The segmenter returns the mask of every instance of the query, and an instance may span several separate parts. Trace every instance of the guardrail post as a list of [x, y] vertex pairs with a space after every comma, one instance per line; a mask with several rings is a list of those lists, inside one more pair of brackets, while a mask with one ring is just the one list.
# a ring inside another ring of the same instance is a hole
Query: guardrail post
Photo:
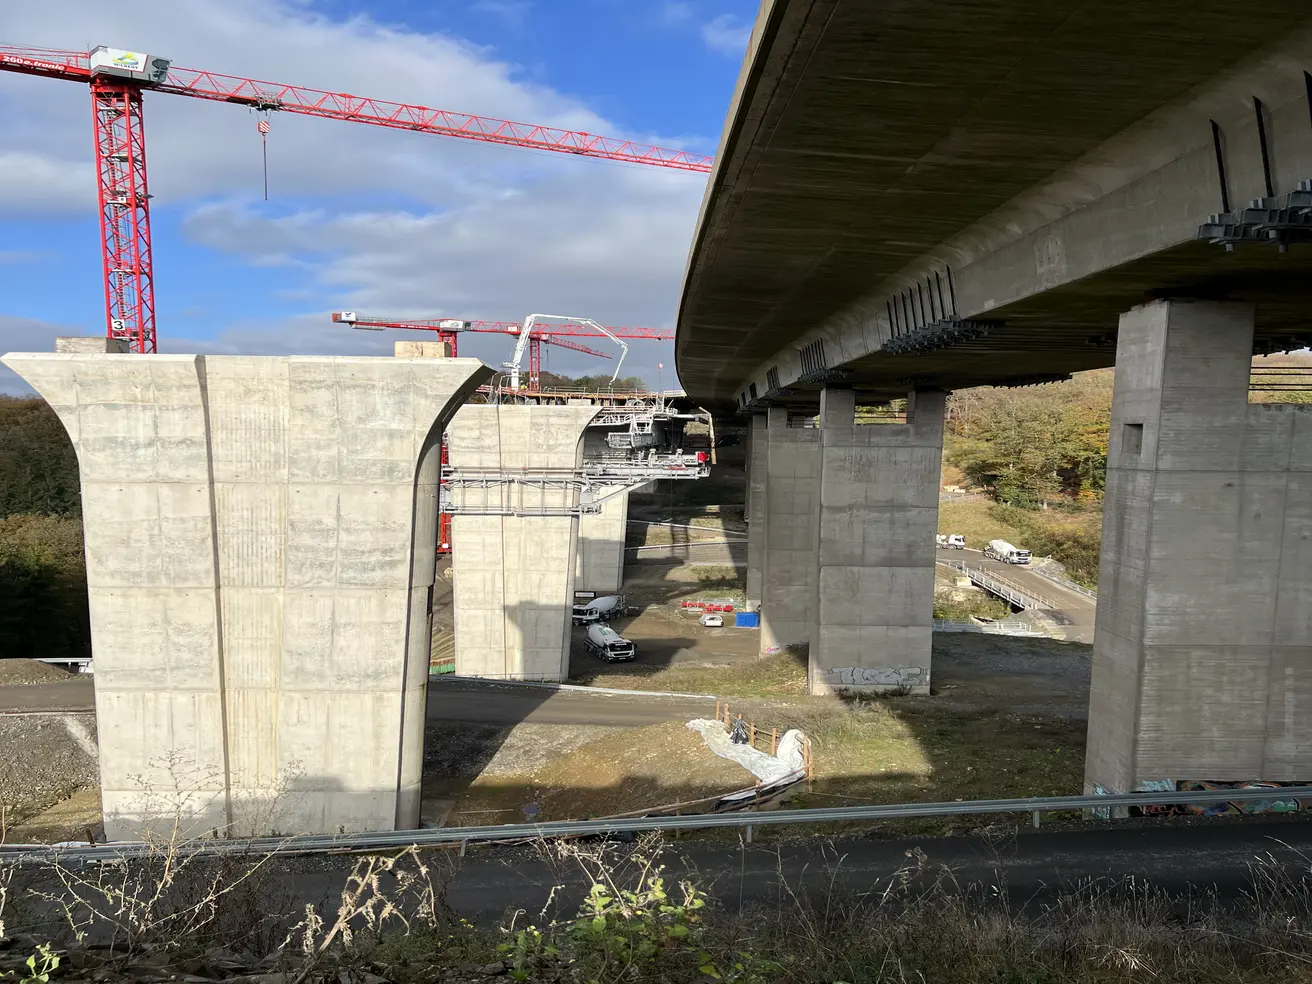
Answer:
[[1035, 809], [1032, 813], [1032, 825], [1034, 829], [1040, 829], [1040, 811]]
[[465, 857], [467, 852], [468, 840], [461, 840], [459, 847], [459, 857]]
[[752, 843], [753, 835], [753, 826], [749, 824], [745, 828], [745, 843], [750, 844]]

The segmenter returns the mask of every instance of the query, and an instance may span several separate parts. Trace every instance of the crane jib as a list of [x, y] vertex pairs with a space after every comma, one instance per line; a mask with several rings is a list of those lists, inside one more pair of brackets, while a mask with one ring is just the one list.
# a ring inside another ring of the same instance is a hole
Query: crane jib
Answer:
[[[709, 174], [715, 161], [711, 157], [582, 132], [478, 116], [258, 80], [174, 67], [169, 59], [139, 51], [102, 46], [83, 52], [27, 46], [0, 45], [0, 71], [79, 81], [92, 85], [106, 309], [107, 336], [127, 341], [134, 352], [156, 351], [149, 203], [146, 177], [142, 93], [152, 91], [299, 114], [613, 161]], [[608, 330], [590, 323], [622, 349], [615, 370], [617, 375], [628, 346]], [[631, 337], [662, 338], [660, 330], [637, 330]], [[566, 326], [555, 326], [549, 334], [575, 334]], [[538, 345], [563, 343], [540, 338], [533, 341], [535, 354]]]

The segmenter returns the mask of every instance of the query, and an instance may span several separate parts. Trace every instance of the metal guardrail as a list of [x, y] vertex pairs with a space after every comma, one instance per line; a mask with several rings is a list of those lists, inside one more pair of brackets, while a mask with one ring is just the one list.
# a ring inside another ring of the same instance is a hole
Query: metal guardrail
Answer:
[[93, 665], [93, 661], [91, 657], [68, 658], [54, 657], [34, 657], [34, 660], [50, 665], [67, 666], [75, 666], [78, 673], [87, 673], [89, 668]]
[[[322, 835], [244, 840], [195, 840], [170, 850], [175, 854], [341, 853], [394, 850], [441, 845], [458, 845], [462, 852], [468, 844], [504, 842], [656, 831], [742, 827], [748, 843], [754, 827], [796, 824], [824, 824], [929, 817], [999, 814], [1029, 814], [1036, 828], [1042, 813], [1075, 812], [1137, 806], [1201, 806], [1240, 802], [1312, 799], [1312, 786], [1257, 789], [1237, 789], [1209, 792], [1155, 792], [885, 805], [724, 814], [698, 814], [626, 819], [581, 820], [528, 824], [384, 832], [353, 835]], [[148, 856], [162, 848], [141, 843], [121, 843], [89, 847], [12, 846], [0, 849], [0, 861], [27, 862], [119, 861]]]
[[995, 595], [1022, 609], [1049, 609], [1057, 607], [1054, 603], [1047, 599], [1029, 592], [998, 574], [967, 566], [964, 562], [938, 559], [937, 563], [959, 571], [969, 577], [973, 583]]
[[1097, 601], [1098, 596], [1097, 592], [1081, 585], [1067, 578], [1053, 574], [1037, 567], [1031, 567], [1032, 572], [1063, 587]]

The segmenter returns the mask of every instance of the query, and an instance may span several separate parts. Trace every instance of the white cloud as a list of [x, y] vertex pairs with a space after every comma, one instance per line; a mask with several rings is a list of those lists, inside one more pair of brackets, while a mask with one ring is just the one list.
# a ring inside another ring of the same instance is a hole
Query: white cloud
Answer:
[[46, 213], [86, 211], [95, 207], [96, 199], [94, 168], [90, 162], [61, 159], [36, 151], [0, 151], [0, 214], [29, 212]]
[[739, 20], [735, 15], [723, 14], [702, 25], [701, 34], [703, 42], [711, 49], [734, 57], [742, 57], [751, 35], [752, 24]]
[[[271, 114], [269, 206], [260, 201], [260, 151], [255, 116], [232, 105], [147, 93], [145, 115], [154, 203], [182, 211], [187, 238], [256, 266], [286, 268], [289, 296], [305, 297], [305, 308], [445, 314], [470, 318], [513, 318], [555, 308], [617, 324], [669, 324], [673, 320], [683, 265], [704, 185], [703, 177], [285, 114]], [[110, 8], [96, 0], [47, 0], [6, 11], [6, 34], [34, 45], [71, 46], [85, 41], [133, 46], [173, 58], [175, 64], [625, 137], [579, 101], [523, 79], [516, 68], [459, 39], [382, 26], [364, 17], [332, 21], [301, 0], [121, 0]], [[0, 190], [0, 218], [95, 210], [87, 94], [82, 86], [23, 76], [0, 76], [0, 117], [8, 122], [0, 173], [22, 175]], [[208, 343], [230, 351], [322, 351], [335, 328], [308, 320], [265, 318], [231, 324]], [[170, 350], [169, 324], [160, 321], [161, 349]], [[634, 359], [653, 369], [666, 351]], [[242, 310], [239, 282], [225, 303]], [[161, 279], [156, 288], [166, 309], [169, 283]], [[628, 134], [642, 141], [671, 143], [648, 134]], [[637, 343], [634, 356], [658, 348]]]
[[[0, 314], [0, 355], [12, 352], [48, 352], [54, 350], [54, 339], [58, 336], [88, 334], [87, 331], [33, 319], [12, 317]], [[0, 363], [0, 394], [31, 396], [34, 391], [24, 380], [6, 366]]]

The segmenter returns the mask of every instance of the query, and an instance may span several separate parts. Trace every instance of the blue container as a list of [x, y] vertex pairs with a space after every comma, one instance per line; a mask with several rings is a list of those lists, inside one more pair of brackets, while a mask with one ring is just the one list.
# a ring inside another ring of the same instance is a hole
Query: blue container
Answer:
[[739, 611], [735, 613], [735, 626], [757, 628], [759, 627], [759, 613], [755, 612]]

